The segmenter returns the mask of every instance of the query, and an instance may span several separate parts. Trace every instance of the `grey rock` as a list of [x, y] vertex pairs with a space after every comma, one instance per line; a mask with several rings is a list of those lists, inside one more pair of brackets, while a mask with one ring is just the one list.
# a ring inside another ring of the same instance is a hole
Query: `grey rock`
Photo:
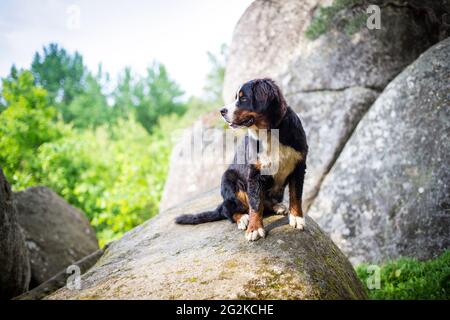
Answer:
[[450, 151], [450, 37], [424, 53], [389, 84], [361, 121], [325, 180], [309, 212], [355, 264], [362, 261], [379, 261], [400, 256], [409, 256], [425, 259], [437, 256], [441, 252], [450, 247]]
[[343, 10], [332, 23], [334, 27], [314, 41], [307, 40], [299, 44], [297, 56], [290, 63], [287, 74], [281, 76], [281, 81], [286, 87], [287, 92], [319, 90], [342, 89], [355, 86], [370, 88], [382, 89], [400, 72], [413, 61], [435, 41], [435, 37], [429, 34], [429, 30], [424, 20], [420, 18], [410, 9], [406, 7], [387, 6], [381, 7], [381, 29], [369, 30], [365, 25], [355, 34], [349, 35], [346, 31], [339, 27], [342, 21], [353, 19], [359, 14], [364, 13], [367, 5], [358, 8]]
[[[219, 150], [224, 145], [225, 137], [225, 132], [199, 119], [195, 124], [185, 129], [181, 136], [175, 145], [171, 155], [169, 170], [159, 208], [160, 212], [177, 205], [200, 194], [211, 190], [220, 185], [221, 178], [223, 173], [232, 159], [232, 153], [231, 156], [221, 158], [219, 155], [225, 155], [224, 152]], [[187, 152], [186, 146], [191, 146], [191, 153]], [[219, 111], [215, 117], [219, 118]]]
[[99, 249], [95, 233], [84, 213], [70, 205], [66, 201], [51, 190], [45, 187], [33, 187], [20, 192], [14, 193], [14, 198], [17, 208], [19, 224], [23, 229], [28, 250], [30, 255], [31, 273], [30, 288], [33, 288], [47, 280], [68, 266]]
[[311, 218], [307, 218], [307, 228], [303, 232], [292, 228], [288, 225], [286, 217], [274, 216], [264, 219], [269, 232], [267, 238], [251, 244], [244, 237], [244, 233], [227, 221], [223, 221], [194, 226], [182, 226], [174, 224], [174, 218], [181, 213], [193, 213], [214, 208], [221, 200], [218, 189], [190, 201], [164, 212], [127, 233], [120, 240], [113, 242], [95, 266], [81, 277], [81, 290], [70, 290], [64, 287], [46, 298], [49, 299], [234, 299], [238, 298], [267, 299], [363, 299], [367, 298], [364, 288], [347, 259]]
[[268, 76], [278, 80], [281, 72], [286, 69], [289, 62], [295, 57], [299, 45], [307, 40], [303, 34], [309, 24], [312, 10], [320, 3], [325, 1], [311, 0], [300, 1], [294, 0], [277, 0], [271, 1], [255, 0], [247, 9], [238, 22], [233, 33], [233, 38], [229, 50], [229, 54], [224, 83], [224, 101], [229, 102], [233, 97], [239, 85], [248, 80]]
[[9, 184], [5, 177], [0, 167], [0, 300], [10, 299], [28, 290], [30, 279], [30, 269], [29, 258], [23, 234], [17, 220], [17, 215], [16, 208], [13, 201], [13, 195]]
[[307, 161], [307, 172], [305, 181], [303, 206], [306, 211], [317, 194], [321, 183], [325, 175], [330, 169], [359, 121], [375, 100], [378, 95], [376, 91], [360, 87], [355, 87], [339, 91], [327, 91], [304, 93], [298, 93], [289, 97], [290, 102], [295, 106], [294, 110], [298, 113], [305, 127], [305, 130], [308, 138], [309, 150]]
[[[14, 298], [14, 300], [39, 300], [44, 298], [52, 293], [58, 289], [66, 286], [71, 279], [73, 279], [74, 271], [71, 269], [68, 270], [65, 268], [55, 275], [38, 286], [26, 292], [21, 295]], [[74, 262], [73, 265], [79, 268], [81, 274], [85, 273], [86, 271], [94, 265], [103, 254], [107, 247], [107, 246], [94, 252], [78, 261]]]

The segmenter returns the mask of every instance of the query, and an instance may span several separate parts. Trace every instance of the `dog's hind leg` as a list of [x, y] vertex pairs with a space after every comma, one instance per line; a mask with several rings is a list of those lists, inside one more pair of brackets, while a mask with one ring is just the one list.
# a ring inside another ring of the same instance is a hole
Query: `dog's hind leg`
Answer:
[[222, 185], [221, 192], [224, 199], [223, 208], [222, 214], [227, 217], [231, 221], [237, 223], [238, 229], [244, 230], [247, 228], [249, 221], [248, 208], [249, 210], [248, 201], [248, 196], [245, 190], [245, 186], [244, 182], [240, 178], [237, 172], [233, 170], [227, 170], [223, 176], [222, 181]]

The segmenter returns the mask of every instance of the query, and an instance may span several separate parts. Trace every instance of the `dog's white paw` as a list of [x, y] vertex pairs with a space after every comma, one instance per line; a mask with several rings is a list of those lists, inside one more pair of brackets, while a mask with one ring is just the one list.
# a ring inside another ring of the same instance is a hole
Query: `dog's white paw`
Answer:
[[305, 222], [304, 217], [300, 217], [290, 214], [289, 217], [289, 224], [294, 228], [298, 229], [303, 230], [305, 226]]
[[249, 223], [249, 215], [247, 214], [243, 214], [237, 223], [239, 231], [240, 230], [246, 230]]
[[257, 230], [246, 233], [246, 239], [249, 241], [255, 241], [259, 239], [260, 238], [264, 238], [266, 234], [264, 228], [260, 228]]
[[278, 203], [273, 206], [273, 208], [274, 212], [279, 215], [287, 215], [288, 211], [289, 212], [287, 207], [283, 204], [282, 203]]

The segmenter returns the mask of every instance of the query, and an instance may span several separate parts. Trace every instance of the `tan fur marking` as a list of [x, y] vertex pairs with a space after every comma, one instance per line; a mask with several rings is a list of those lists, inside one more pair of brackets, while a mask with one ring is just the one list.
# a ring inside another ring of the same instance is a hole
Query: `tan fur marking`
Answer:
[[289, 183], [290, 210], [290, 214], [294, 216], [301, 217], [303, 217], [302, 205], [298, 199], [296, 193], [296, 189], [294, 181], [291, 180]]
[[238, 223], [244, 214], [245, 213], [236, 213], [232, 215], [233, 222], [234, 220], [237, 224]]
[[248, 197], [248, 196], [246, 192], [242, 191], [238, 191], [236, 194], [236, 196], [244, 205], [245, 206], [248, 208], [248, 202], [249, 204]]
[[233, 115], [234, 122], [238, 123], [242, 123], [251, 118], [255, 119], [254, 120], [254, 124], [253, 125], [257, 127], [259, 129], [268, 129], [269, 127], [269, 122], [265, 115], [259, 113], [246, 110], [238, 108], [236, 108], [234, 112], [234, 117]]

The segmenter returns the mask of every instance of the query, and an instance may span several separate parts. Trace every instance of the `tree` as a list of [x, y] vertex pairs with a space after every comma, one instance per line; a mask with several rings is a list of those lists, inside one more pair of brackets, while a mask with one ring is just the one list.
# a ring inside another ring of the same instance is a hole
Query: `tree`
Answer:
[[33, 59], [31, 67], [31, 71], [35, 79], [35, 83], [41, 86], [47, 90], [51, 103], [57, 105], [61, 110], [65, 121], [68, 116], [67, 107], [75, 97], [84, 91], [84, 81], [87, 74], [87, 70], [84, 65], [82, 56], [77, 51], [72, 55], [67, 52], [64, 48], [59, 48], [57, 44], [53, 43], [43, 48], [43, 54], [36, 52]]
[[135, 81], [134, 81], [131, 69], [128, 66], [119, 76], [117, 86], [113, 93], [114, 105], [113, 111], [115, 116], [118, 118], [123, 118], [127, 117], [130, 112], [134, 114], [137, 101], [136, 102], [135, 87]]
[[15, 77], [3, 79], [1, 94], [5, 102], [5, 109], [0, 115], [0, 162], [6, 174], [15, 180], [19, 180], [18, 185], [27, 185], [29, 180], [33, 180], [36, 166], [35, 157], [38, 148], [44, 143], [55, 140], [61, 137], [63, 133], [63, 126], [56, 119], [57, 112], [49, 103], [49, 99], [46, 90], [41, 87], [35, 86], [33, 75], [28, 71], [22, 71], [17, 73]]
[[[112, 107], [108, 106], [107, 98], [102, 91], [102, 85], [105, 77], [103, 73], [100, 65], [96, 76], [94, 76], [90, 73], [87, 74], [85, 82], [84, 91], [77, 95], [66, 108], [66, 121], [71, 123], [78, 128], [94, 128], [100, 125], [112, 122], [114, 119]], [[106, 77], [106, 82], [107, 81], [107, 74]]]
[[140, 80], [135, 89], [136, 103], [136, 119], [145, 127], [148, 132], [152, 132], [153, 127], [157, 124], [159, 117], [173, 113], [180, 115], [184, 113], [187, 107], [180, 100], [183, 92], [178, 85], [172, 80], [170, 78], [164, 65], [155, 62], [152, 67], [148, 68], [146, 77]]

